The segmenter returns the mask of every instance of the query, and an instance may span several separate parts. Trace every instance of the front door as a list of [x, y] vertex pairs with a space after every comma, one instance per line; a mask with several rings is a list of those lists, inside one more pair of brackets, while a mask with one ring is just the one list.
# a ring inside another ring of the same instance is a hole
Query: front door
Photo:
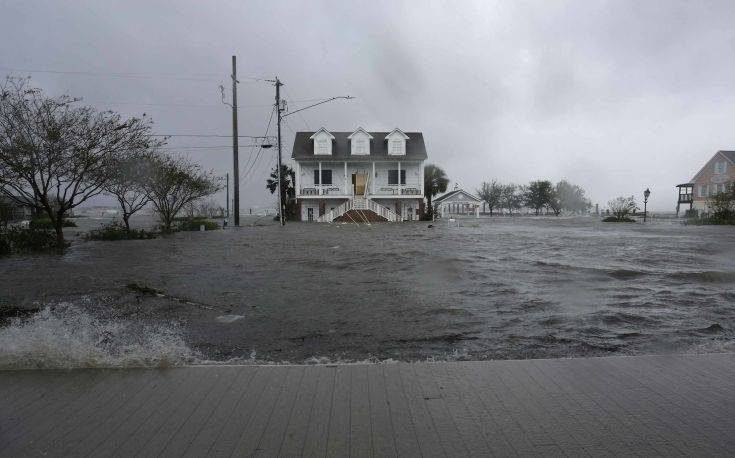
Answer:
[[307, 207], [307, 221], [311, 221], [310, 222], [314, 221], [314, 209], [313, 207], [309, 207], [308, 209]]
[[353, 185], [353, 189], [354, 195], [365, 195], [366, 179], [366, 175], [361, 173], [355, 173], [352, 177]]
[[319, 207], [319, 217], [324, 216], [326, 207], [326, 203], [324, 202], [320, 202]]

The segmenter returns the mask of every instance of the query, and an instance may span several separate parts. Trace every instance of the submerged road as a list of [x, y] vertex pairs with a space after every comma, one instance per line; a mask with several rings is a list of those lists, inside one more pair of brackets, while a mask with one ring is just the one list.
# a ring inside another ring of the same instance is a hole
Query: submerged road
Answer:
[[735, 354], [621, 357], [510, 361], [320, 366], [201, 366], [165, 369], [146, 369], [0, 372], [0, 456], [206, 456], [506, 456], [511, 455], [624, 456], [731, 455], [735, 449]]

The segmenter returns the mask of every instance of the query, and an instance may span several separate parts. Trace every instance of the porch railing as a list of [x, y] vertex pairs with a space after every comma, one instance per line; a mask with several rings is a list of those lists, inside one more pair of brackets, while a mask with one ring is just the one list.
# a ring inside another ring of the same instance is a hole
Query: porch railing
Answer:
[[398, 215], [394, 212], [386, 207], [372, 200], [367, 200], [367, 205], [368, 209], [374, 212], [380, 216], [387, 219], [390, 222], [395, 222], [399, 221]]

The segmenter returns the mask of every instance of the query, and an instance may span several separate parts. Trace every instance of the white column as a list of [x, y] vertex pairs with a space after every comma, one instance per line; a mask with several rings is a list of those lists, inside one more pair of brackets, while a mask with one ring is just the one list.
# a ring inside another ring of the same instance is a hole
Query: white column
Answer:
[[322, 163], [320, 160], [318, 163], [318, 171], [319, 181], [318, 194], [321, 195], [322, 195], [323, 191], [322, 184], [323, 184], [322, 173]]
[[296, 166], [295, 181], [294, 185], [295, 187], [295, 192], [296, 196], [299, 196], [301, 191], [300, 190], [300, 181], [301, 169], [300, 162], [296, 162]]
[[349, 195], [348, 190], [347, 170], [347, 163], [345, 160], [344, 165], [344, 182], [343, 180], [344, 186], [344, 191], [343, 191], [345, 195]]
[[420, 193], [423, 197], [424, 193], [424, 169], [422, 163], [423, 162], [418, 162], [418, 166], [420, 170], [420, 174], [419, 172], [420, 177], [420, 181], [419, 185]]
[[401, 165], [400, 161], [397, 162], [398, 172], [398, 195], [401, 195], [401, 191], [402, 187], [401, 184]]
[[371, 188], [371, 194], [375, 194], [376, 169], [375, 164], [375, 163], [373, 160], [372, 165], [372, 174], [370, 178]]

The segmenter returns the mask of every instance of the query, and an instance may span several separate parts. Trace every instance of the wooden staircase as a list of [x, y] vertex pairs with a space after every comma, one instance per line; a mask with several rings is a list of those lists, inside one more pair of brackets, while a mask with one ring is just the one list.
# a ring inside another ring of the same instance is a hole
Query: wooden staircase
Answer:
[[371, 210], [363, 209], [351, 209], [341, 215], [333, 220], [334, 222], [345, 223], [368, 223], [387, 222], [388, 220]]

